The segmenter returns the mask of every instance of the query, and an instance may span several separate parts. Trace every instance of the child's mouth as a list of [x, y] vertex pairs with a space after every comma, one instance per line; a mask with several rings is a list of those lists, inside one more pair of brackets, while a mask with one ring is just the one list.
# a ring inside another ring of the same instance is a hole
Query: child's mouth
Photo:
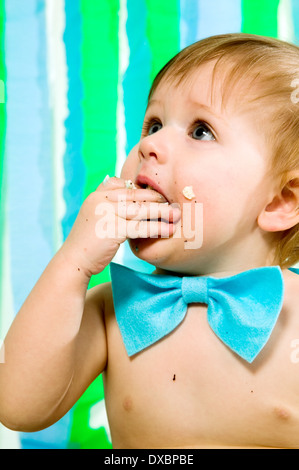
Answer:
[[147, 184], [143, 184], [141, 185], [140, 185], [142, 189], [146, 189], [155, 190], [153, 187]]
[[136, 180], [135, 184], [137, 185], [142, 189], [146, 189], [153, 190], [159, 193], [165, 200], [165, 201], [169, 203], [169, 201], [168, 199], [159, 185], [152, 180], [146, 176], [142, 175], [139, 175]]

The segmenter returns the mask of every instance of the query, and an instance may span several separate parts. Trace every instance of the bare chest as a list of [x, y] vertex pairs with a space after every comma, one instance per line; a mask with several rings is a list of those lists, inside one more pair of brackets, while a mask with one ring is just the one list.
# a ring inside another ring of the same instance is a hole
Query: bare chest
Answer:
[[[113, 439], [117, 446], [132, 447], [289, 447], [299, 447], [298, 438], [291, 437], [299, 434], [299, 400], [289, 391], [293, 388], [292, 370], [289, 363], [286, 349], [278, 326], [260, 358], [253, 364], [248, 364], [233, 353], [217, 338], [207, 323], [205, 306], [194, 305], [189, 307], [187, 316], [181, 325], [168, 336], [146, 350], [130, 359], [125, 353], [119, 331], [116, 323], [110, 325], [109, 332], [110, 340], [114, 347], [109, 353], [108, 367], [105, 376], [106, 405]], [[285, 363], [280, 358], [281, 367], [274, 366], [273, 343], [275, 343], [275, 355], [285, 355]]]

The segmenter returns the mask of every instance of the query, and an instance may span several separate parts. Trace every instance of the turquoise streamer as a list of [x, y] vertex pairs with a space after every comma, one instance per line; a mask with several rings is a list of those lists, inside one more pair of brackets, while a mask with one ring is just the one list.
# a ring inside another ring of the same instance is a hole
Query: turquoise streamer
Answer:
[[146, 107], [148, 94], [150, 86], [150, 80], [151, 60], [149, 44], [146, 38], [146, 9], [145, 0], [141, 0], [137, 3], [133, 0], [128, 0], [127, 5], [128, 18], [126, 28], [130, 52], [130, 58], [129, 65], [123, 80], [124, 105], [125, 109], [125, 122], [127, 138], [127, 154], [131, 150], [134, 145], [139, 141], [140, 137], [144, 114]]
[[298, 46], [299, 42], [299, 21], [296, 19], [299, 19], [299, 4], [298, 0], [291, 0], [291, 6], [292, 16], [294, 20], [293, 23], [294, 30], [295, 36], [295, 42]]
[[65, 7], [66, 23], [64, 35], [64, 40], [66, 51], [67, 72], [68, 84], [68, 91], [67, 95], [69, 115], [65, 121], [66, 137], [66, 148], [64, 158], [65, 186], [63, 192], [66, 205], [66, 212], [62, 222], [63, 238], [66, 239], [73, 225], [79, 209], [83, 201], [83, 196], [86, 173], [82, 155], [83, 135], [83, 115], [81, 103], [83, 98], [83, 89], [81, 75], [81, 56], [80, 51], [82, 39], [81, 28], [81, 23], [80, 0], [65, 0]]

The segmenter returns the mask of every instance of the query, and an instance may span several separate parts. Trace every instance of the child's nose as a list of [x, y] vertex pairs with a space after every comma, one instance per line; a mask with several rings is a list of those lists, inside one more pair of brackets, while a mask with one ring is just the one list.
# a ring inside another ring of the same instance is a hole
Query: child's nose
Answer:
[[163, 129], [153, 134], [145, 137], [141, 140], [139, 147], [139, 153], [141, 158], [147, 159], [154, 158], [161, 163], [166, 162], [171, 151], [170, 146], [171, 148], [171, 143], [169, 140], [169, 136], [165, 135], [167, 134]]

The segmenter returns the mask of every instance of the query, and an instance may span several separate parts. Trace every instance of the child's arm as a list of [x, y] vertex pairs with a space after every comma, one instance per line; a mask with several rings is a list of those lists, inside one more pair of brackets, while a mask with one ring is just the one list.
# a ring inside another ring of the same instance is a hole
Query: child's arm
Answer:
[[[164, 213], [171, 212], [171, 207], [160, 203], [165, 201], [157, 192], [145, 189], [127, 190], [123, 180], [112, 178], [106, 185], [102, 185], [84, 201], [71, 232], [66, 241], [47, 267], [21, 308], [12, 325], [4, 341], [5, 351], [5, 363], [0, 365], [0, 420], [5, 425], [14, 429], [33, 431], [50, 425], [67, 412], [91, 382], [105, 367], [107, 359], [106, 335], [104, 321], [104, 297], [105, 285], [96, 287], [87, 292], [88, 284], [91, 276], [102, 271], [110, 262], [122, 242], [128, 238], [141, 237], [154, 233], [155, 227], [157, 235], [161, 233], [161, 227], [152, 208], [151, 216], [154, 220], [148, 222], [145, 207], [135, 203], [143, 201], [159, 206]], [[115, 233], [103, 233], [103, 229], [107, 224], [102, 225], [98, 223], [100, 213], [106, 221], [111, 220], [110, 228], [116, 223], [117, 229]], [[126, 205], [118, 204], [120, 198], [130, 203], [134, 201], [136, 209], [128, 217]], [[141, 221], [141, 232], [137, 234], [132, 233], [132, 221], [136, 227], [136, 220]]]
[[100, 293], [95, 293], [96, 289], [92, 289], [86, 294], [88, 279], [77, 271], [64, 257], [64, 253], [61, 249], [49, 264], [23, 305], [9, 331], [5, 340], [5, 362], [0, 365], [0, 420], [4, 425], [17, 430], [32, 431], [44, 428], [61, 418], [72, 406], [92, 380], [104, 369], [106, 361], [106, 341]]

